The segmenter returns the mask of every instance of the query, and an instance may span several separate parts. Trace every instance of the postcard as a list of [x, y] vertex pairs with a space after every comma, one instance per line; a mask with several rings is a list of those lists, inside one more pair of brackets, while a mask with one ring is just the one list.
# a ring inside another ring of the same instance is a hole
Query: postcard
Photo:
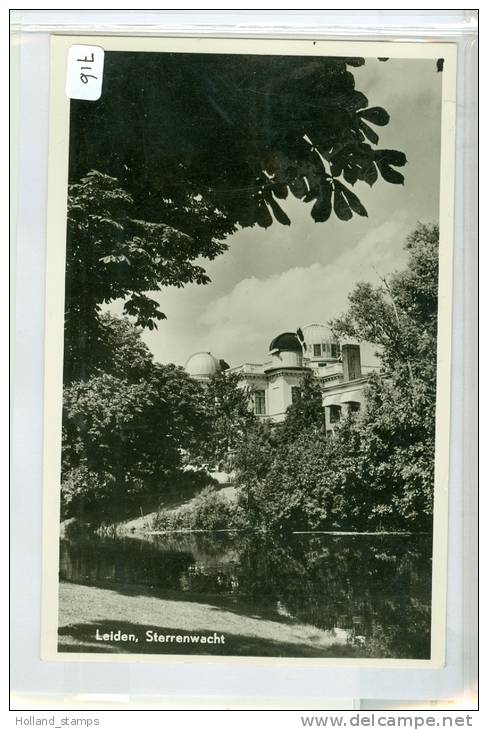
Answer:
[[456, 53], [455, 44], [304, 40], [54, 36], [52, 54], [46, 313], [45, 442], [42, 658], [66, 661], [190, 661], [299, 662], [306, 665], [417, 667], [443, 666], [445, 650]]

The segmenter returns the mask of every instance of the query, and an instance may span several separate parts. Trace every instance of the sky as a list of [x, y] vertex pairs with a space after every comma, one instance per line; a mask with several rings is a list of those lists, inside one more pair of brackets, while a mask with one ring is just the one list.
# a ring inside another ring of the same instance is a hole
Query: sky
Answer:
[[[351, 69], [356, 79], [356, 87], [367, 95], [370, 106], [383, 106], [390, 114], [389, 125], [377, 129], [380, 136], [379, 148], [397, 149], [405, 152], [409, 164], [400, 170], [405, 176], [405, 186], [393, 185], [380, 180], [372, 187], [358, 181], [354, 189], [368, 211], [368, 219], [355, 216], [345, 223], [333, 216], [326, 223], [315, 223], [310, 215], [310, 206], [290, 196], [282, 203], [292, 222], [288, 227], [275, 222], [268, 230], [257, 227], [239, 230], [227, 239], [229, 250], [212, 262], [202, 262], [212, 282], [205, 286], [189, 285], [181, 289], [170, 287], [152, 294], [167, 317], [154, 332], [144, 332], [143, 337], [158, 362], [184, 365], [191, 353], [209, 351], [233, 366], [246, 362], [258, 362], [266, 359], [269, 343], [278, 334], [314, 322], [324, 323], [346, 311], [348, 294], [359, 280], [379, 284], [379, 277], [404, 268], [407, 259], [403, 247], [406, 237], [418, 222], [438, 222], [440, 154], [441, 73], [437, 73], [435, 61], [391, 59], [385, 63], [370, 58], [363, 67]], [[363, 365], [376, 364], [373, 347], [363, 347]], [[116, 315], [121, 313], [121, 303], [114, 303], [110, 308]]]

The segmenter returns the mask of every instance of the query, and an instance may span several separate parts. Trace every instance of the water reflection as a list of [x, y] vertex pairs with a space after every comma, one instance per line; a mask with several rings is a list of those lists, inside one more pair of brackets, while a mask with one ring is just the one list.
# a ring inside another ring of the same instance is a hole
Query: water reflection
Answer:
[[303, 535], [289, 535], [286, 541], [262, 535], [239, 533], [235, 534], [176, 534], [156, 537], [152, 540], [97, 538], [93, 537], [63, 540], [61, 546], [60, 579], [66, 581], [110, 588], [129, 595], [159, 595], [226, 607], [244, 615], [291, 623], [309, 624], [325, 631], [333, 631], [338, 639], [354, 648], [354, 656], [405, 658], [429, 658], [430, 635], [431, 541], [427, 536]]

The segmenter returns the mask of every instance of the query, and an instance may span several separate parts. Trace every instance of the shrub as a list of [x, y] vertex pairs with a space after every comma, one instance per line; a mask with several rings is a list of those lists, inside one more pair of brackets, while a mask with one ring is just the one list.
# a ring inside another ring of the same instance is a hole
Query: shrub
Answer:
[[180, 529], [195, 530], [213, 530], [236, 529], [242, 527], [243, 521], [240, 507], [232, 502], [213, 487], [206, 487], [190, 504], [172, 512], [160, 512], [156, 518], [153, 525], [154, 529], [176, 530]]

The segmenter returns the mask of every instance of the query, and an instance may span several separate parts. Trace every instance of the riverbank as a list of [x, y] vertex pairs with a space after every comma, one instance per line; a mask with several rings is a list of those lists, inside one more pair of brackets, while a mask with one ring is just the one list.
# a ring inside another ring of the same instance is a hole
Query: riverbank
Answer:
[[191, 490], [169, 493], [164, 503], [157, 505], [153, 503], [145, 509], [139, 509], [141, 514], [112, 522], [106, 521], [95, 526], [87, 522], [82, 522], [75, 518], [68, 518], [60, 523], [60, 538], [67, 538], [74, 535], [90, 533], [123, 537], [135, 537], [142, 538], [160, 532], [174, 531], [203, 530], [236, 529], [231, 518], [238, 501], [237, 489], [227, 478], [227, 473], [213, 472], [209, 477], [213, 482], [209, 485]]
[[235, 486], [228, 484], [216, 484], [203, 489], [196, 494], [177, 500], [170, 505], [162, 506], [156, 511], [116, 524], [115, 529], [118, 535], [138, 536], [139, 537], [156, 532], [193, 529], [198, 530], [213, 530], [234, 528], [233, 516], [237, 502], [237, 492]]
[[[60, 586], [59, 617], [59, 650], [65, 652], [192, 654], [251, 656], [336, 657], [356, 656], [358, 649], [348, 642], [348, 633], [342, 630], [324, 631], [311, 625], [295, 622], [285, 615], [269, 617], [258, 613], [255, 608], [231, 602], [226, 606], [215, 604], [202, 598], [190, 600], [180, 594], [155, 595], [146, 590], [142, 595], [128, 587], [110, 589], [62, 582]], [[223, 637], [222, 642], [183, 643], [175, 639], [148, 642], [146, 632], [165, 637], [188, 636], [190, 641], [192, 636]], [[127, 636], [134, 636], [138, 640], [98, 640], [105, 634], [115, 636], [118, 631]]]

